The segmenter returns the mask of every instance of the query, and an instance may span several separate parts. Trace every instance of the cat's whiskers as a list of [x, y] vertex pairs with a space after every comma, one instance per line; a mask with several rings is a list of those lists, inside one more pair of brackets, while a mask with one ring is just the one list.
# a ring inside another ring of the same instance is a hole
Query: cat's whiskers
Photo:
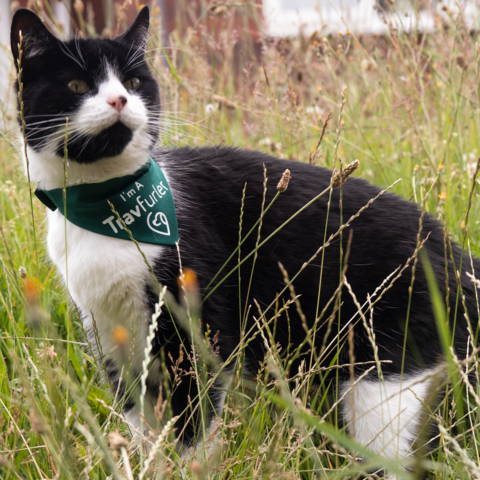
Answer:
[[[38, 142], [42, 142], [48, 139], [48, 141], [55, 140], [58, 138], [65, 138], [65, 129], [62, 129], [62, 125], [54, 126], [38, 128], [31, 132], [30, 132], [23, 136], [28, 140], [35, 138]], [[52, 131], [53, 127], [56, 130]]]
[[[125, 71], [126, 73], [134, 69], [140, 64], [144, 62], [144, 45], [140, 43], [130, 56], [127, 58], [127, 62], [125, 67]], [[130, 53], [131, 49], [131, 47], [129, 51]]]
[[51, 130], [52, 128], [56, 128], [60, 127], [66, 123], [58, 119], [50, 119], [52, 120], [47, 120], [28, 123], [27, 122], [26, 127], [27, 129], [31, 129], [35, 132], [38, 132], [44, 130]]
[[32, 140], [36, 140], [37, 142], [41, 142], [52, 137], [57, 134], [58, 130], [57, 126], [50, 126], [52, 127], [39, 128], [33, 129], [23, 135], [27, 141]]
[[[94, 137], [91, 133], [98, 133], [96, 130], [92, 132], [92, 126], [90, 122], [86, 122], [65, 123], [65, 115], [59, 115], [58, 118], [54, 118], [27, 123], [27, 127], [32, 130], [25, 135], [26, 140], [34, 138], [39, 143], [43, 142], [42, 148], [47, 149], [57, 149], [60, 142], [67, 138], [69, 143], [75, 142], [80, 138], [84, 137], [84, 144], [81, 150], [82, 153], [85, 148], [91, 141]], [[154, 125], [147, 122], [148, 126]], [[98, 122], [102, 123], [102, 119]], [[107, 118], [103, 120], [109, 120]]]
[[55, 118], [52, 118], [41, 120], [30, 121], [26, 120], [26, 126], [28, 127], [32, 127], [36, 125], [48, 123], [55, 122], [59, 124], [63, 122], [64, 124], [65, 122], [63, 117], [59, 117]]
[[195, 119], [199, 116], [190, 112], [186, 112], [175, 110], [170, 110], [162, 109], [160, 110], [150, 110], [150, 112], [153, 116], [168, 117], [173, 117], [187, 119]]
[[150, 111], [150, 117], [153, 119], [162, 119], [177, 120], [185, 122], [185, 123], [196, 124], [204, 122], [204, 120], [191, 120], [185, 117], [181, 117], [180, 115], [171, 114], [167, 114], [162, 112], [158, 113], [151, 113]]
[[151, 117], [148, 121], [152, 124], [157, 124], [160, 126], [192, 127], [198, 129], [204, 130], [206, 131], [210, 130], [206, 126], [204, 121], [191, 121], [179, 119], [164, 117]]
[[[143, 55], [145, 51], [146, 40], [145, 37], [142, 41], [135, 45], [131, 44], [129, 48], [128, 53], [126, 65], [128, 67], [138, 56]], [[134, 45], [136, 49], [132, 50], [132, 48]]]
[[76, 117], [72, 118], [72, 127], [76, 130], [80, 132], [85, 135], [95, 135], [108, 128], [117, 122], [118, 118], [114, 117], [113, 118], [109, 112], [104, 112], [101, 114], [96, 116], [94, 122], [90, 118], [81, 120], [83, 119]]
[[125, 73], [128, 73], [134, 70], [138, 67], [142, 65], [144, 63], [144, 59], [142, 58], [136, 62], [126, 69], [125, 68]]
[[83, 143], [82, 147], [79, 152], [79, 156], [83, 154], [90, 142], [90, 139], [89, 139]]
[[86, 62], [84, 57], [81, 51], [80, 47], [79, 36], [77, 35], [75, 35], [73, 40], [78, 56], [82, 63], [85, 67], [86, 69]]
[[61, 142], [67, 139], [68, 144], [76, 141], [83, 136], [80, 132], [65, 132], [65, 130], [61, 130], [49, 136], [44, 137], [48, 139], [44, 144], [42, 150], [49, 151], [49, 150], [55, 152], [58, 148]]
[[[157, 117], [159, 118], [155, 118], [149, 119], [149, 125], [155, 129], [162, 134], [167, 134], [178, 133], [178, 129], [182, 127], [186, 127], [198, 133], [203, 134], [216, 134], [216, 132], [210, 128], [205, 125], [203, 121], [194, 122], [186, 121], [176, 121], [165, 118]], [[182, 136], [193, 139], [194, 137], [193, 133], [185, 129], [181, 129]]]
[[50, 118], [57, 117], [61, 117], [66, 118], [64, 117], [68, 117], [71, 115], [68, 113], [51, 113], [47, 114], [29, 114], [25, 116], [25, 119], [28, 123], [28, 119], [33, 118], [39, 117]]
[[139, 53], [134, 55], [131, 60], [131, 63], [127, 64], [125, 68], [125, 72], [128, 72], [135, 68], [140, 64], [144, 62], [144, 59], [142, 54], [141, 52]]
[[85, 63], [84, 62], [83, 63], [81, 57], [80, 59], [68, 48], [67, 44], [63, 43], [60, 43], [60, 48], [63, 53], [69, 58], [77, 64], [82, 70], [86, 71], [87, 67]]
[[132, 48], [134, 45], [132, 42], [129, 46], [129, 48], [127, 52], [127, 61], [130, 58], [132, 50]]

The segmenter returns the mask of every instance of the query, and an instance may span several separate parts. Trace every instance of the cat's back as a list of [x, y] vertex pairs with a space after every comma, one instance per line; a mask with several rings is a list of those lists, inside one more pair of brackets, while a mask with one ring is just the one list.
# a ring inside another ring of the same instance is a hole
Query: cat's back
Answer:
[[[349, 177], [340, 188], [329, 189], [332, 176], [332, 170], [299, 161], [281, 159], [256, 151], [225, 147], [183, 148], [160, 150], [156, 154], [157, 158], [167, 171], [169, 179], [179, 199], [178, 206], [182, 215], [182, 202], [188, 211], [196, 211], [198, 205], [198, 215], [204, 219], [212, 213], [210, 209], [215, 210], [215, 221], [221, 218], [225, 225], [238, 224], [241, 210], [245, 222], [256, 221], [261, 213], [263, 203], [267, 205], [276, 197], [264, 220], [266, 226], [285, 220], [302, 209], [290, 226], [294, 228], [307, 226], [314, 238], [317, 231], [323, 235], [323, 228], [327, 223], [331, 229], [337, 229], [354, 215], [355, 229], [381, 230], [390, 238], [412, 237], [415, 242], [421, 216], [423, 228], [440, 233], [442, 229], [441, 224], [428, 214], [422, 214], [418, 205], [380, 188], [360, 178]], [[291, 178], [286, 191], [277, 196], [277, 185], [285, 169], [291, 170]]]

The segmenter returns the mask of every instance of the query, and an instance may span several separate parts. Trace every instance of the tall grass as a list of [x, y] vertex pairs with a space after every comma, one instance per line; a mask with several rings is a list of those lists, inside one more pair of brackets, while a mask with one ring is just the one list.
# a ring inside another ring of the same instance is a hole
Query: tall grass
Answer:
[[[460, 361], [448, 349], [448, 337], [441, 297], [433, 280], [429, 284], [435, 302], [437, 322], [445, 344], [448, 369], [437, 372], [436, 383], [446, 392], [442, 403], [426, 402], [425, 426], [433, 419], [439, 429], [430, 454], [420, 448], [413, 460], [413, 474], [402, 471], [400, 463], [384, 459], [349, 438], [341, 424], [338, 409], [339, 396], [330, 385], [314, 391], [308, 364], [292, 382], [285, 381], [286, 362], [272, 340], [271, 321], [282, 309], [273, 303], [268, 311], [255, 304], [242, 306], [241, 312], [253, 311], [269, 355], [255, 383], [241, 379], [243, 342], [234, 357], [236, 368], [230, 373], [224, 412], [196, 453], [181, 458], [176, 451], [171, 419], [165, 407], [163, 429], [151, 440], [154, 446], [148, 451], [130, 440], [130, 433], [120, 414], [122, 399], [111, 390], [88, 345], [76, 311], [46, 254], [44, 211], [37, 201], [30, 205], [29, 188], [20, 164], [21, 150], [14, 115], [4, 114], [5, 129], [0, 134], [0, 351], [0, 477], [6, 479], [151, 478], [234, 479], [267, 478], [296, 479], [365, 477], [364, 472], [384, 466], [405, 478], [416, 478], [427, 467], [435, 479], [480, 478], [480, 439], [476, 429], [480, 421], [480, 393], [470, 379], [479, 378], [477, 352], [471, 347], [467, 361]], [[403, 34], [394, 30], [384, 37], [343, 35], [326, 38], [319, 33], [304, 38], [264, 39], [261, 60], [256, 59], [250, 41], [239, 47], [233, 29], [225, 28], [219, 34], [207, 28], [211, 21], [230, 26], [234, 15], [257, 15], [251, 2], [229, 2], [206, 9], [192, 27], [184, 26], [171, 36], [169, 48], [161, 48], [156, 15], [147, 56], [161, 87], [163, 101], [162, 144], [169, 145], [227, 144], [262, 150], [275, 155], [339, 169], [358, 158], [360, 165], [355, 174], [416, 202], [442, 220], [452, 238], [460, 242], [470, 254], [480, 254], [480, 215], [475, 192], [477, 161], [480, 154], [479, 124], [479, 50], [477, 37], [452, 16], [431, 35]], [[204, 372], [216, 362], [199, 329], [194, 290], [185, 289], [186, 303], [176, 306], [179, 320], [190, 331], [200, 358], [197, 373], [201, 396], [212, 381]], [[282, 308], [302, 308], [292, 288], [290, 303]], [[338, 364], [316, 365], [317, 369], [336, 371]], [[368, 331], [368, 310], [358, 306]], [[254, 234], [262, 244], [261, 217]], [[240, 47], [245, 62], [233, 65]], [[283, 272], [287, 286], [296, 272]], [[379, 360], [370, 367], [382, 371]], [[188, 17], [188, 4], [179, 17]], [[341, 332], [348, 343], [349, 331]]]

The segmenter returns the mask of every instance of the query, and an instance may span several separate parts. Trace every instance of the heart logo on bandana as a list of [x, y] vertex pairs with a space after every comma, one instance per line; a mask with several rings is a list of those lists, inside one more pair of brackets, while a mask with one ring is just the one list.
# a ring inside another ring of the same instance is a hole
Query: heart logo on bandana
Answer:
[[170, 235], [170, 228], [167, 216], [162, 212], [150, 212], [147, 216], [147, 224], [150, 229], [155, 232], [162, 235], [166, 235], [166, 236]]

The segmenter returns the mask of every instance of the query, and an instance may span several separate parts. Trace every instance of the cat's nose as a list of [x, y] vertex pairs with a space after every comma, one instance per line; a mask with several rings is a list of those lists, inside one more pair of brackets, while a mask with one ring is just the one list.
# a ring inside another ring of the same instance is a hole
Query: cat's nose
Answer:
[[107, 103], [117, 110], [119, 113], [123, 109], [127, 102], [127, 98], [122, 95], [118, 95], [120, 96], [113, 97], [107, 100]]

